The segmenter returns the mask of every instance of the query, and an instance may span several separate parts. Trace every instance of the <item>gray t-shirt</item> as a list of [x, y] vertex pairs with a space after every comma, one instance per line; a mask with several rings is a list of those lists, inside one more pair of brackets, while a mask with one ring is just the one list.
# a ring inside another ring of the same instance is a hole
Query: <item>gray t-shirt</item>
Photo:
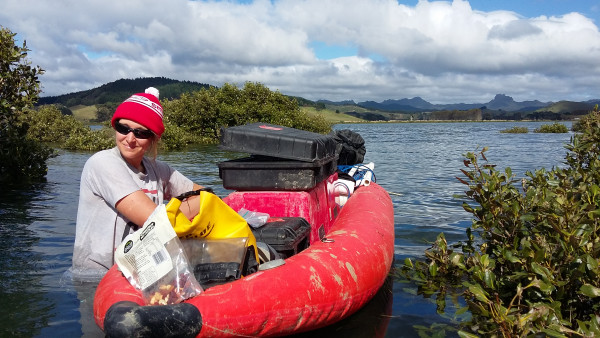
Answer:
[[116, 203], [131, 193], [141, 190], [158, 205], [176, 196], [193, 189], [193, 182], [163, 162], [144, 157], [143, 162], [146, 173], [142, 173], [125, 161], [116, 147], [111, 149], [98, 152], [88, 159], [82, 171], [73, 258], [73, 274], [105, 273], [114, 263], [114, 251], [121, 242], [124, 236], [130, 232], [127, 218], [119, 213], [116, 208]]

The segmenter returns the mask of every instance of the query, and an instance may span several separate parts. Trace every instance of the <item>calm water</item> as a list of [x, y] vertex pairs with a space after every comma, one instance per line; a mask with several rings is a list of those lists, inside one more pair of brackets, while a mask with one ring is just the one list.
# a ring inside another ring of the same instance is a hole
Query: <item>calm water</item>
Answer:
[[[464, 230], [471, 222], [454, 195], [465, 190], [455, 177], [461, 174], [463, 154], [489, 145], [488, 159], [502, 168], [509, 166], [520, 177], [525, 171], [562, 165], [566, 152], [564, 146], [573, 134], [537, 134], [532, 131], [543, 123], [522, 123], [359, 124], [355, 125], [337, 125], [336, 129], [351, 129], [361, 134], [366, 141], [367, 151], [365, 162], [374, 162], [377, 182], [393, 194], [396, 236], [395, 249], [398, 264], [406, 257], [419, 257], [439, 232], [444, 232], [450, 242], [464, 239]], [[62, 275], [70, 266], [74, 235], [80, 171], [90, 153], [64, 152], [50, 161], [47, 183], [37, 185], [25, 191], [3, 188], [0, 192], [0, 252], [2, 256], [0, 260], [0, 336], [78, 337], [83, 335], [81, 322], [91, 322], [88, 315], [80, 316], [91, 306], [93, 285], [75, 285]], [[358, 315], [338, 326], [321, 331], [323, 336], [360, 337], [382, 336], [391, 337], [415, 337], [414, 324], [426, 325], [447, 321], [436, 313], [434, 304], [401, 285], [390, 280], [381, 296]], [[220, 185], [217, 163], [240, 155], [221, 151], [213, 145], [160, 155], [164, 159], [196, 182], [213, 187], [221, 197], [227, 193]], [[526, 126], [531, 131], [527, 134], [503, 134], [498, 131], [514, 126]], [[100, 332], [88, 329], [85, 323], [84, 330], [92, 335]]]

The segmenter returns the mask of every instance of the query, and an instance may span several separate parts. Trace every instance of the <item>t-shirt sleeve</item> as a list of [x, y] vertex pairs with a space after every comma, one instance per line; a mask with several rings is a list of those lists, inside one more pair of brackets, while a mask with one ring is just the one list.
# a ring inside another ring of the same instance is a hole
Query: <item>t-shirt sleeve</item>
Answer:
[[193, 188], [193, 182], [178, 171], [174, 170], [169, 181], [169, 185], [168, 192], [171, 196], [170, 195], [169, 200], [171, 198], [192, 190]]
[[169, 166], [168, 164], [157, 160], [155, 164], [161, 181], [163, 182], [164, 194], [164, 199], [168, 200], [179, 195], [192, 190], [193, 188], [193, 181], [192, 181], [178, 171]]
[[125, 162], [106, 152], [95, 156], [91, 157], [87, 162], [84, 168], [82, 180], [87, 181], [90, 189], [93, 193], [100, 196], [109, 204], [114, 208], [117, 202], [126, 196], [136, 191], [141, 190], [139, 186], [131, 176], [128, 168]]

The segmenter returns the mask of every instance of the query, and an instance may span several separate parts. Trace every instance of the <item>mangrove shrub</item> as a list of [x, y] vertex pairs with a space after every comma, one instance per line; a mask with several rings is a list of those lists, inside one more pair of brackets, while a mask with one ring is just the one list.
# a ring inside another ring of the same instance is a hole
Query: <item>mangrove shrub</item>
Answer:
[[581, 132], [574, 135], [567, 147], [566, 166], [527, 172], [525, 178], [517, 180], [509, 167], [502, 171], [486, 161], [486, 149], [465, 155], [462, 182], [465, 188], [463, 208], [473, 217], [472, 225], [466, 230], [467, 240], [450, 246], [441, 233], [430, 249], [425, 252], [426, 261], [406, 259], [401, 275], [416, 283], [421, 293], [428, 296], [436, 295], [439, 310], [443, 312], [447, 291], [460, 290], [464, 301], [455, 304], [466, 304], [457, 313], [470, 312], [471, 316], [459, 324], [459, 335], [464, 336], [482, 335], [487, 336], [520, 337], [541, 333], [555, 337], [600, 335], [599, 322], [600, 308], [600, 114], [596, 111], [585, 117], [581, 124]]
[[24, 117], [26, 122], [30, 127], [28, 131], [28, 137], [65, 149], [76, 150], [85, 150], [92, 151], [110, 148], [115, 145], [114, 138], [114, 131], [105, 128], [97, 130], [92, 130], [81, 122], [77, 120], [71, 115], [64, 115], [59, 106], [55, 105], [45, 105], [30, 111]]
[[500, 133], [528, 133], [528, 128], [526, 127], [522, 127], [514, 126], [514, 127], [506, 129], [500, 131]]
[[[162, 102], [165, 113], [167, 139], [173, 137], [172, 133], [180, 133], [179, 137], [187, 137], [194, 140], [215, 142], [219, 139], [221, 127], [233, 126], [256, 122], [262, 122], [274, 124], [321, 133], [330, 132], [331, 126], [322, 116], [312, 116], [301, 111], [297, 101], [276, 91], [272, 91], [262, 84], [247, 82], [241, 89], [231, 84], [226, 84], [220, 88], [213, 87], [190, 93], [184, 93], [179, 99]], [[175, 125], [180, 128], [170, 128]]]
[[43, 180], [47, 172], [47, 160], [53, 156], [53, 151], [38, 140], [28, 136], [29, 125], [23, 121], [23, 116], [27, 114], [27, 108], [32, 106], [37, 101], [41, 90], [38, 78], [44, 71], [38, 66], [32, 66], [27, 59], [28, 49], [24, 41], [21, 47], [15, 44], [15, 34], [8, 29], [0, 26], [0, 183], [16, 183]]
[[552, 124], [544, 124], [534, 130], [535, 133], [566, 133], [568, 132], [568, 128], [563, 124], [556, 122]]

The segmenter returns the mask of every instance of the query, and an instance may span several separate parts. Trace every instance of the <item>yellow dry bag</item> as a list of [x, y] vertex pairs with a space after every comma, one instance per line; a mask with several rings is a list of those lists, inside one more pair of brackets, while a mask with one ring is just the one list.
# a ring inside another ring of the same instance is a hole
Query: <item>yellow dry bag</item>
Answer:
[[[259, 258], [255, 237], [245, 219], [230, 207], [220, 198], [209, 189], [204, 189], [188, 192], [170, 200], [166, 207], [168, 217], [173, 227], [179, 238], [187, 239], [192, 238], [220, 239], [237, 238], [248, 238], [247, 246], [252, 248], [256, 257]], [[193, 195], [199, 195], [199, 199], [200, 207], [198, 213], [191, 221], [181, 212], [179, 208], [183, 200]]]

